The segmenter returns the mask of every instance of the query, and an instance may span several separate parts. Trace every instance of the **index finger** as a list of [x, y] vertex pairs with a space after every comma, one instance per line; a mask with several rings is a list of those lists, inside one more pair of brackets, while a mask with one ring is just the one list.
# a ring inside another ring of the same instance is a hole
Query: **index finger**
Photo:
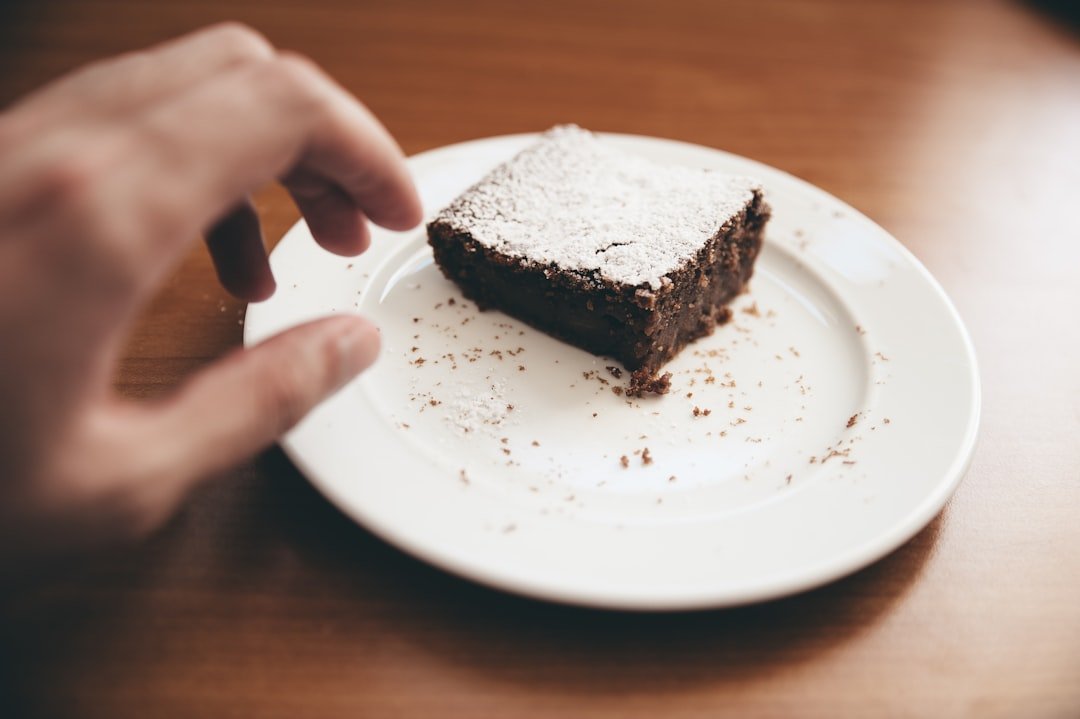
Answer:
[[211, 223], [241, 198], [264, 183], [300, 171], [339, 192], [375, 222], [394, 231], [413, 228], [421, 219], [421, 205], [399, 147], [371, 113], [307, 60], [283, 54], [264, 62], [240, 67], [153, 108], [140, 120], [137, 166], [127, 189], [146, 201], [135, 206], [156, 208], [155, 215], [171, 225], [184, 239]]

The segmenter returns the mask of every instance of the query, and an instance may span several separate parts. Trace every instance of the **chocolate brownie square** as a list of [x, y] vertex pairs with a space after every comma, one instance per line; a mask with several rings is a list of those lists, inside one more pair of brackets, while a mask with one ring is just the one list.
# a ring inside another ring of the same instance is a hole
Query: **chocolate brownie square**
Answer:
[[708, 170], [664, 165], [624, 152], [577, 126], [559, 126], [494, 170], [441, 211], [427, 227], [436, 262], [446, 276], [483, 309], [496, 308], [558, 338], [593, 353], [614, 357], [633, 373], [628, 394], [666, 392], [669, 375], [658, 376], [660, 368], [690, 342], [709, 333], [731, 316], [726, 304], [742, 290], [751, 276], [770, 211], [755, 180]]

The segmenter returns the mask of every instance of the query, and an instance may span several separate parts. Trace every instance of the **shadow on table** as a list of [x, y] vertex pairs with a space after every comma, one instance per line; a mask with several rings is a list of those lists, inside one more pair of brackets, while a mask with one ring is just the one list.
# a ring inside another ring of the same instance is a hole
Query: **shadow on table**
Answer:
[[486, 680], [502, 680], [565, 693], [627, 692], [628, 684], [652, 692], [679, 689], [697, 683], [735, 682], [811, 660], [840, 646], [871, 626], [910, 589], [934, 548], [943, 520], [942, 514], [912, 540], [876, 564], [828, 586], [785, 599], [735, 609], [669, 614], [618, 613], [547, 604], [487, 589], [436, 570], [383, 543], [333, 508], [293, 470], [282, 454], [274, 452], [263, 459], [280, 512], [272, 522], [319, 577], [337, 592], [352, 593], [385, 606], [381, 624], [397, 639], [459, 671], [480, 672]]

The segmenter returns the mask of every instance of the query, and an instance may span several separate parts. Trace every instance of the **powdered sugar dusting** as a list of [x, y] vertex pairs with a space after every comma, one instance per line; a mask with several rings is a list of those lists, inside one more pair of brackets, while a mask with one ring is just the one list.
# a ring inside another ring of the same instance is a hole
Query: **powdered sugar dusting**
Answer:
[[479, 433], [494, 436], [507, 424], [513, 410], [513, 405], [507, 402], [505, 384], [501, 380], [489, 385], [486, 391], [477, 392], [470, 388], [462, 387], [445, 402], [446, 417], [457, 432], [463, 435]]
[[552, 127], [539, 141], [496, 169], [440, 213], [434, 220], [471, 235], [476, 241], [503, 254], [540, 264], [589, 273], [620, 285], [661, 287], [663, 277], [689, 261], [716, 232], [750, 202], [760, 183], [750, 178], [701, 169], [664, 165], [621, 152], [576, 125]]

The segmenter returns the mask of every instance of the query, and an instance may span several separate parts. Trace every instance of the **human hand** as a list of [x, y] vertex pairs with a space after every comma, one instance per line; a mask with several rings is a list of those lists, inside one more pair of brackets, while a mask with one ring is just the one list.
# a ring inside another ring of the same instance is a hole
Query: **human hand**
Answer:
[[148, 403], [123, 402], [112, 393], [111, 380], [124, 336], [138, 310], [182, 256], [190, 240], [203, 231], [222, 284], [239, 298], [267, 299], [275, 289], [249, 193], [267, 181], [279, 179], [291, 193], [318, 243], [335, 254], [356, 255], [368, 246], [365, 217], [390, 229], [405, 230], [420, 222], [421, 206], [396, 144], [370, 113], [307, 60], [278, 52], [258, 34], [241, 26], [223, 24], [142, 52], [95, 64], [50, 84], [0, 115], [0, 404], [0, 552], [25, 556], [142, 535], [164, 521], [194, 484], [263, 448], [376, 358], [378, 330], [359, 317], [325, 319], [290, 330], [249, 351], [237, 351], [202, 372], [167, 399]]

